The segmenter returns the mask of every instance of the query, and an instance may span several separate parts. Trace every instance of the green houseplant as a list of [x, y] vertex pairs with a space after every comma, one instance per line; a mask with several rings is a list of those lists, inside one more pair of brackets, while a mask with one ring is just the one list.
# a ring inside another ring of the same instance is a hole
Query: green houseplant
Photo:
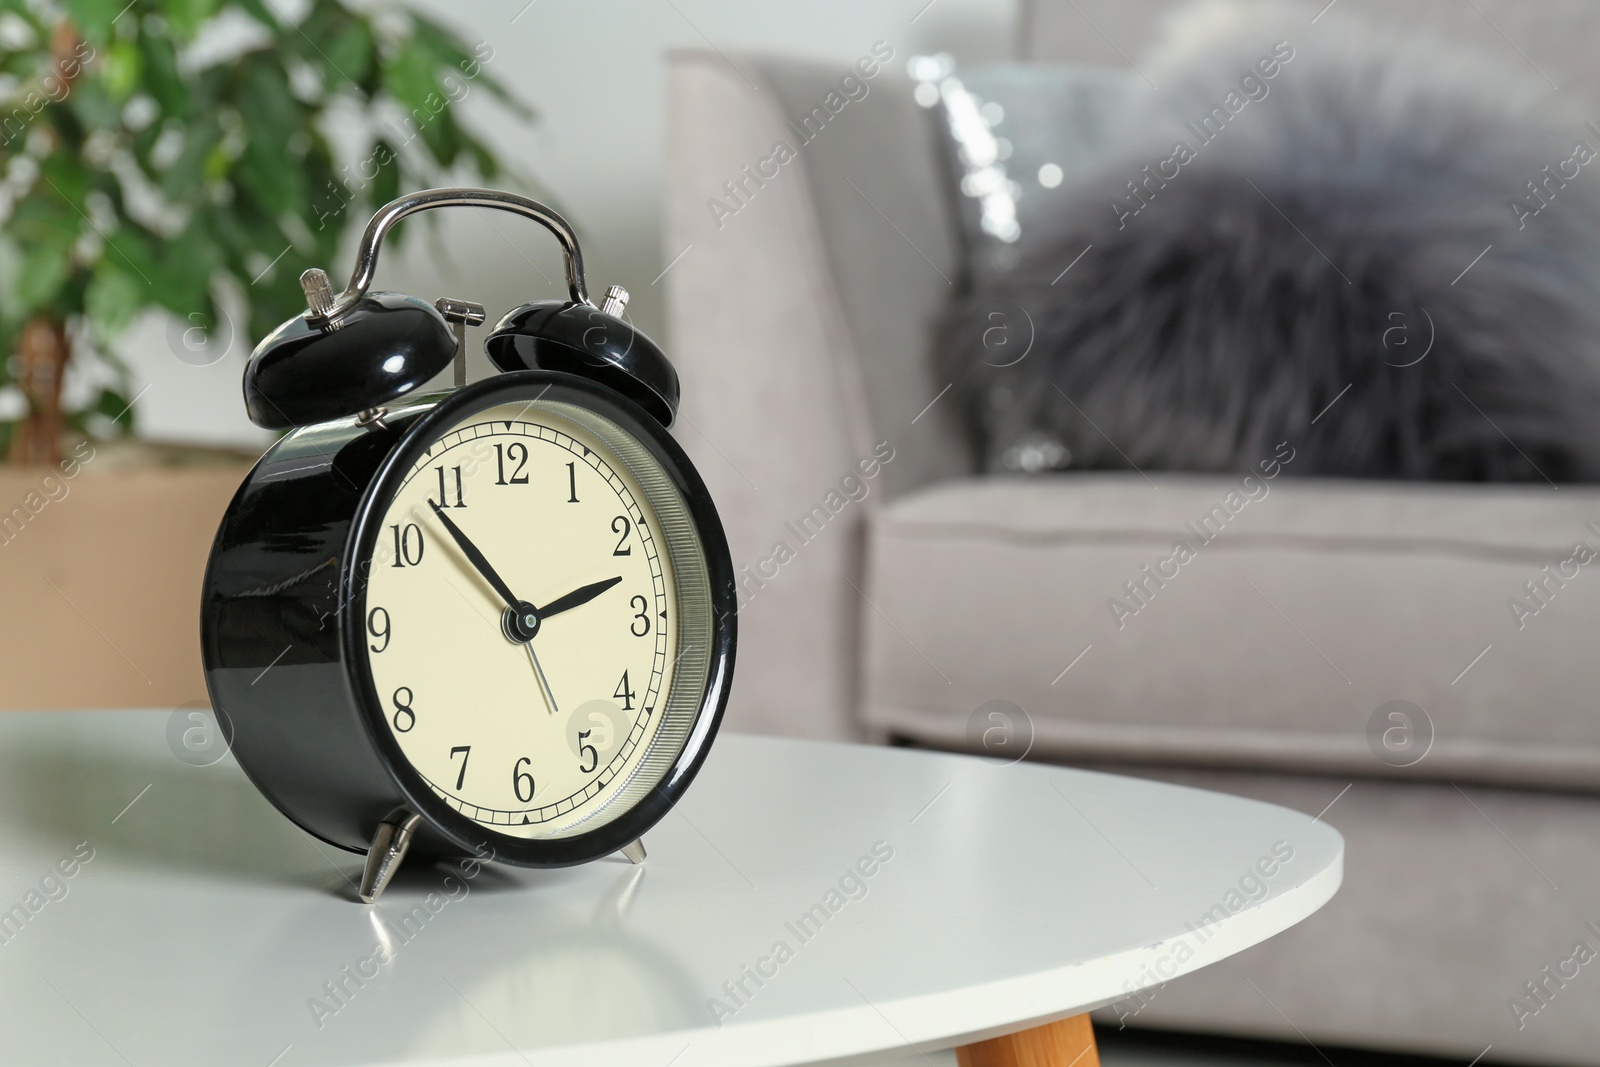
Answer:
[[[340, 0], [313, 0], [292, 20], [271, 0], [0, 0], [0, 354], [0, 387], [14, 385], [28, 401], [23, 417], [0, 425], [0, 445], [15, 463], [55, 463], [64, 432], [129, 428], [132, 409], [115, 346], [119, 336], [145, 310], [159, 307], [174, 316], [184, 345], [203, 345], [215, 329], [257, 338], [305, 306], [297, 278], [308, 265], [332, 265], [344, 229], [406, 188], [431, 185], [458, 173], [491, 180], [505, 170], [492, 148], [459, 123], [456, 106], [473, 91], [488, 91], [526, 120], [533, 115], [488, 72], [495, 53], [405, 8], [355, 9]], [[69, 359], [95, 356], [97, 386], [86, 403], [64, 411], [61, 388]]]

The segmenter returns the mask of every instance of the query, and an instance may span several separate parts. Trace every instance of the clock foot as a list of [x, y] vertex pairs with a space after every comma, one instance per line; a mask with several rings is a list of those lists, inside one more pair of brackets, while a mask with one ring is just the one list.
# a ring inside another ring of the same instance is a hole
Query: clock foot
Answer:
[[394, 810], [380, 823], [374, 835], [368, 854], [359, 892], [360, 901], [367, 904], [374, 903], [391, 881], [410, 846], [414, 831], [422, 817], [402, 807]]
[[642, 864], [646, 858], [646, 852], [642, 837], [623, 847], [620, 851], [625, 858], [632, 864]]

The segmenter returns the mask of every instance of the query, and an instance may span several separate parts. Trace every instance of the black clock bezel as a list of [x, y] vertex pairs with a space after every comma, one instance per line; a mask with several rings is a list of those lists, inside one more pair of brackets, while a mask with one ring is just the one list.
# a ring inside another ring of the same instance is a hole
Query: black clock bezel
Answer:
[[[379, 467], [358, 503], [340, 567], [340, 626], [345, 672], [368, 739], [409, 807], [449, 843], [475, 855], [527, 867], [561, 867], [587, 862], [610, 854], [641, 837], [672, 808], [702, 766], [726, 708], [732, 676], [736, 618], [735, 579], [723, 529], [711, 497], [685, 453], [659, 422], [633, 401], [584, 377], [558, 371], [532, 370], [499, 374], [451, 393], [410, 426]], [[629, 809], [596, 828], [561, 838], [525, 839], [503, 834], [464, 816], [437, 795], [409, 762], [391, 731], [365, 655], [366, 562], [371, 560], [385, 512], [416, 460], [456, 423], [475, 412], [520, 400], [566, 402], [588, 409], [618, 425], [653, 456], [682, 497], [704, 552], [712, 614], [706, 687], [698, 713], [682, 748], [659, 783]]]

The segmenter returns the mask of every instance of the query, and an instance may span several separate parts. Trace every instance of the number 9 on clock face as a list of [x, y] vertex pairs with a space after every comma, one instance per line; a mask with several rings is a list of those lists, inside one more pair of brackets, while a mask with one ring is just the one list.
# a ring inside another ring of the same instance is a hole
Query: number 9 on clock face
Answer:
[[359, 542], [362, 573], [349, 618], [362, 626], [358, 656], [365, 661], [370, 716], [422, 790], [481, 829], [527, 841], [579, 835], [624, 815], [662, 781], [689, 738], [707, 690], [713, 622], [705, 552], [688, 503], [657, 455], [601, 413], [574, 402], [535, 399], [497, 404], [457, 417], [401, 457], [386, 476], [388, 499], [370, 509]]

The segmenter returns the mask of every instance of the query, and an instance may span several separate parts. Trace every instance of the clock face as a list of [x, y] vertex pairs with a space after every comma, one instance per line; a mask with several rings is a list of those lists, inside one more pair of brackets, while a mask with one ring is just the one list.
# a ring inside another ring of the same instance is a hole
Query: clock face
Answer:
[[606, 417], [574, 403], [533, 400], [499, 404], [461, 418], [427, 443], [382, 513], [368, 566], [362, 616], [366, 662], [386, 728], [416, 775], [443, 803], [485, 829], [523, 839], [568, 837], [611, 822], [650, 791], [683, 748], [706, 691], [711, 608], [704, 551], [682, 498], [655, 456]]

